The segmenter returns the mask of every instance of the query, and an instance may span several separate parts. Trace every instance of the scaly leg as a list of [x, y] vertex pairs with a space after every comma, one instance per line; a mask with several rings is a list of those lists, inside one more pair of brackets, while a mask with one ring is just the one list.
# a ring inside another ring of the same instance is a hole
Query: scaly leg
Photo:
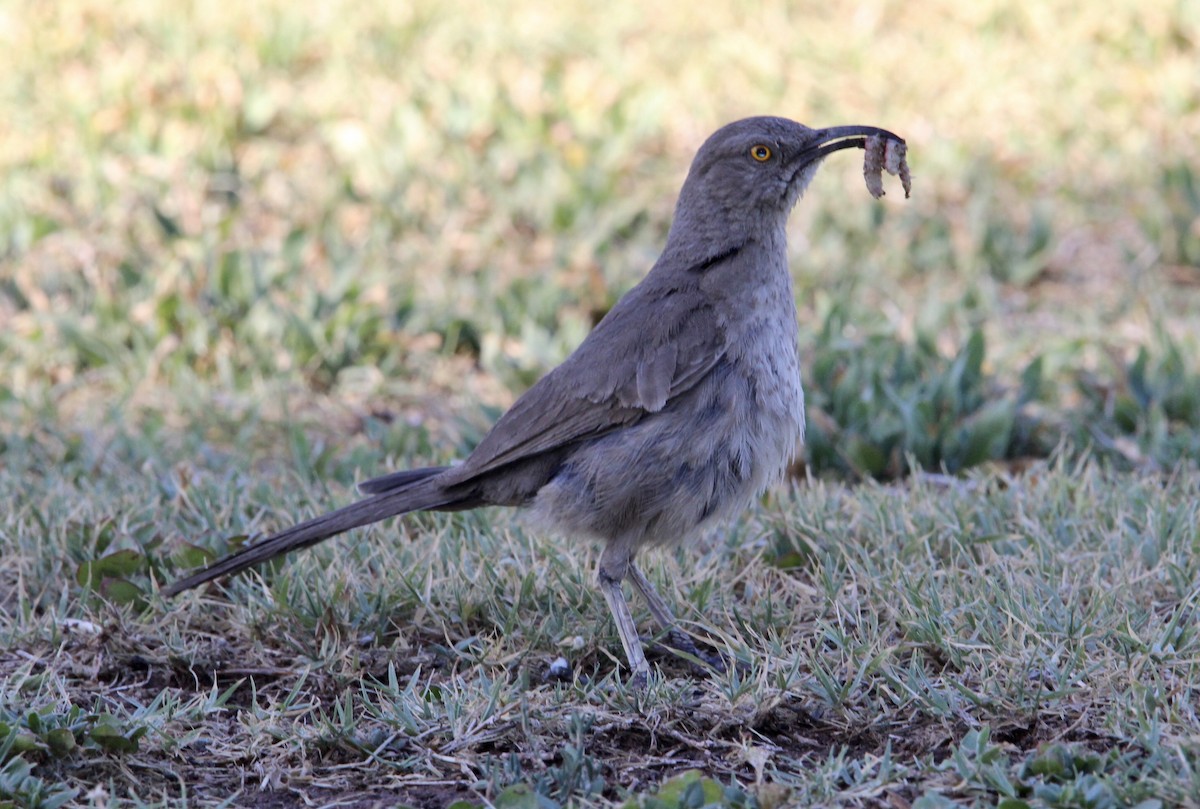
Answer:
[[615, 543], [607, 545], [601, 557], [598, 572], [598, 584], [607, 602], [618, 631], [633, 677], [633, 684], [645, 683], [649, 675], [649, 668], [628, 603], [624, 595], [621, 584], [630, 567], [629, 553]]
[[719, 656], [703, 652], [698, 648], [692, 638], [677, 627], [675, 618], [666, 602], [654, 589], [650, 582], [631, 559], [628, 565], [628, 573], [634, 587], [645, 601], [652, 615], [660, 626], [669, 636], [671, 646], [704, 662], [717, 671], [725, 671], [725, 663]]
[[628, 574], [632, 584], [646, 602], [653, 617], [664, 631], [671, 631], [676, 629], [676, 620], [665, 600], [654, 590], [653, 586], [632, 560], [628, 563]]

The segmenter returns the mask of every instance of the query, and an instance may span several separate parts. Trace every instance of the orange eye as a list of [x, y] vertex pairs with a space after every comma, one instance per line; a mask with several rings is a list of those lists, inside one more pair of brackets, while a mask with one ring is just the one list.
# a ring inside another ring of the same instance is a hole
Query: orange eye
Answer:
[[763, 144], [759, 144], [752, 147], [750, 151], [752, 158], [759, 162], [765, 162], [771, 158], [772, 153], [769, 147]]

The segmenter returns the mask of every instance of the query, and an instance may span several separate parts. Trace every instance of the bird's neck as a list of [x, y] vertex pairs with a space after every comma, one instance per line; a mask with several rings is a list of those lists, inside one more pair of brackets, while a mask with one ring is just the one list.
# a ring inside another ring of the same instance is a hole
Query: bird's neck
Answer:
[[660, 263], [676, 267], [697, 267], [748, 248], [785, 258], [787, 249], [785, 219], [778, 222], [763, 221], [754, 226], [731, 227], [729, 219], [717, 214], [702, 217], [683, 211], [678, 213], [672, 225]]

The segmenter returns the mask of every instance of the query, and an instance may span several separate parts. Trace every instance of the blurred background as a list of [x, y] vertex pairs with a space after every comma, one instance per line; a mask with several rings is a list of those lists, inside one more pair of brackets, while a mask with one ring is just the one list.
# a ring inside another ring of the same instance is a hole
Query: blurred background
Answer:
[[99, 442], [114, 452], [244, 466], [294, 451], [298, 425], [307, 462], [351, 479], [361, 467], [462, 455], [513, 397], [561, 360], [658, 255], [690, 157], [710, 131], [745, 114], [781, 114], [814, 126], [873, 123], [907, 137], [915, 192], [905, 201], [893, 177], [881, 202], [869, 198], [854, 154], [830, 158], [792, 218], [791, 247], [811, 408], [808, 470], [853, 479], [902, 475], [912, 463], [955, 471], [981, 463], [1019, 464], [1067, 442], [1132, 467], [1169, 465], [1200, 450], [1200, 317], [1200, 4], [1186, 0], [1079, 2], [823, 2], [625, 3], [259, 2], [241, 4], [14, 0], [0, 11], [0, 462], [37, 466]]

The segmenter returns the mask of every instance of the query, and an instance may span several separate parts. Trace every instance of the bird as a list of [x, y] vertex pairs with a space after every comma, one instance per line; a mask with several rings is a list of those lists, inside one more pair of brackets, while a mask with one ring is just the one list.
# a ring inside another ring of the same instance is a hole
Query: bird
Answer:
[[745, 511], [755, 498], [780, 479], [801, 448], [805, 429], [804, 399], [798, 350], [799, 326], [787, 251], [787, 219], [825, 158], [836, 151], [903, 139], [875, 126], [810, 127], [782, 117], [760, 116], [734, 121], [718, 129], [699, 147], [680, 191], [663, 252], [642, 280], [626, 292], [568, 357], [520, 395], [466, 458], [455, 464], [397, 471], [359, 483], [363, 499], [270, 536], [160, 589], [165, 598], [367, 524], [415, 511], [455, 511], [490, 506], [519, 507], [561, 535], [603, 544], [595, 578], [616, 626], [633, 682], [645, 683], [651, 671], [622, 585], [627, 579], [665, 632], [676, 633], [675, 615], [638, 566], [636, 555], [645, 548], [682, 541]]

